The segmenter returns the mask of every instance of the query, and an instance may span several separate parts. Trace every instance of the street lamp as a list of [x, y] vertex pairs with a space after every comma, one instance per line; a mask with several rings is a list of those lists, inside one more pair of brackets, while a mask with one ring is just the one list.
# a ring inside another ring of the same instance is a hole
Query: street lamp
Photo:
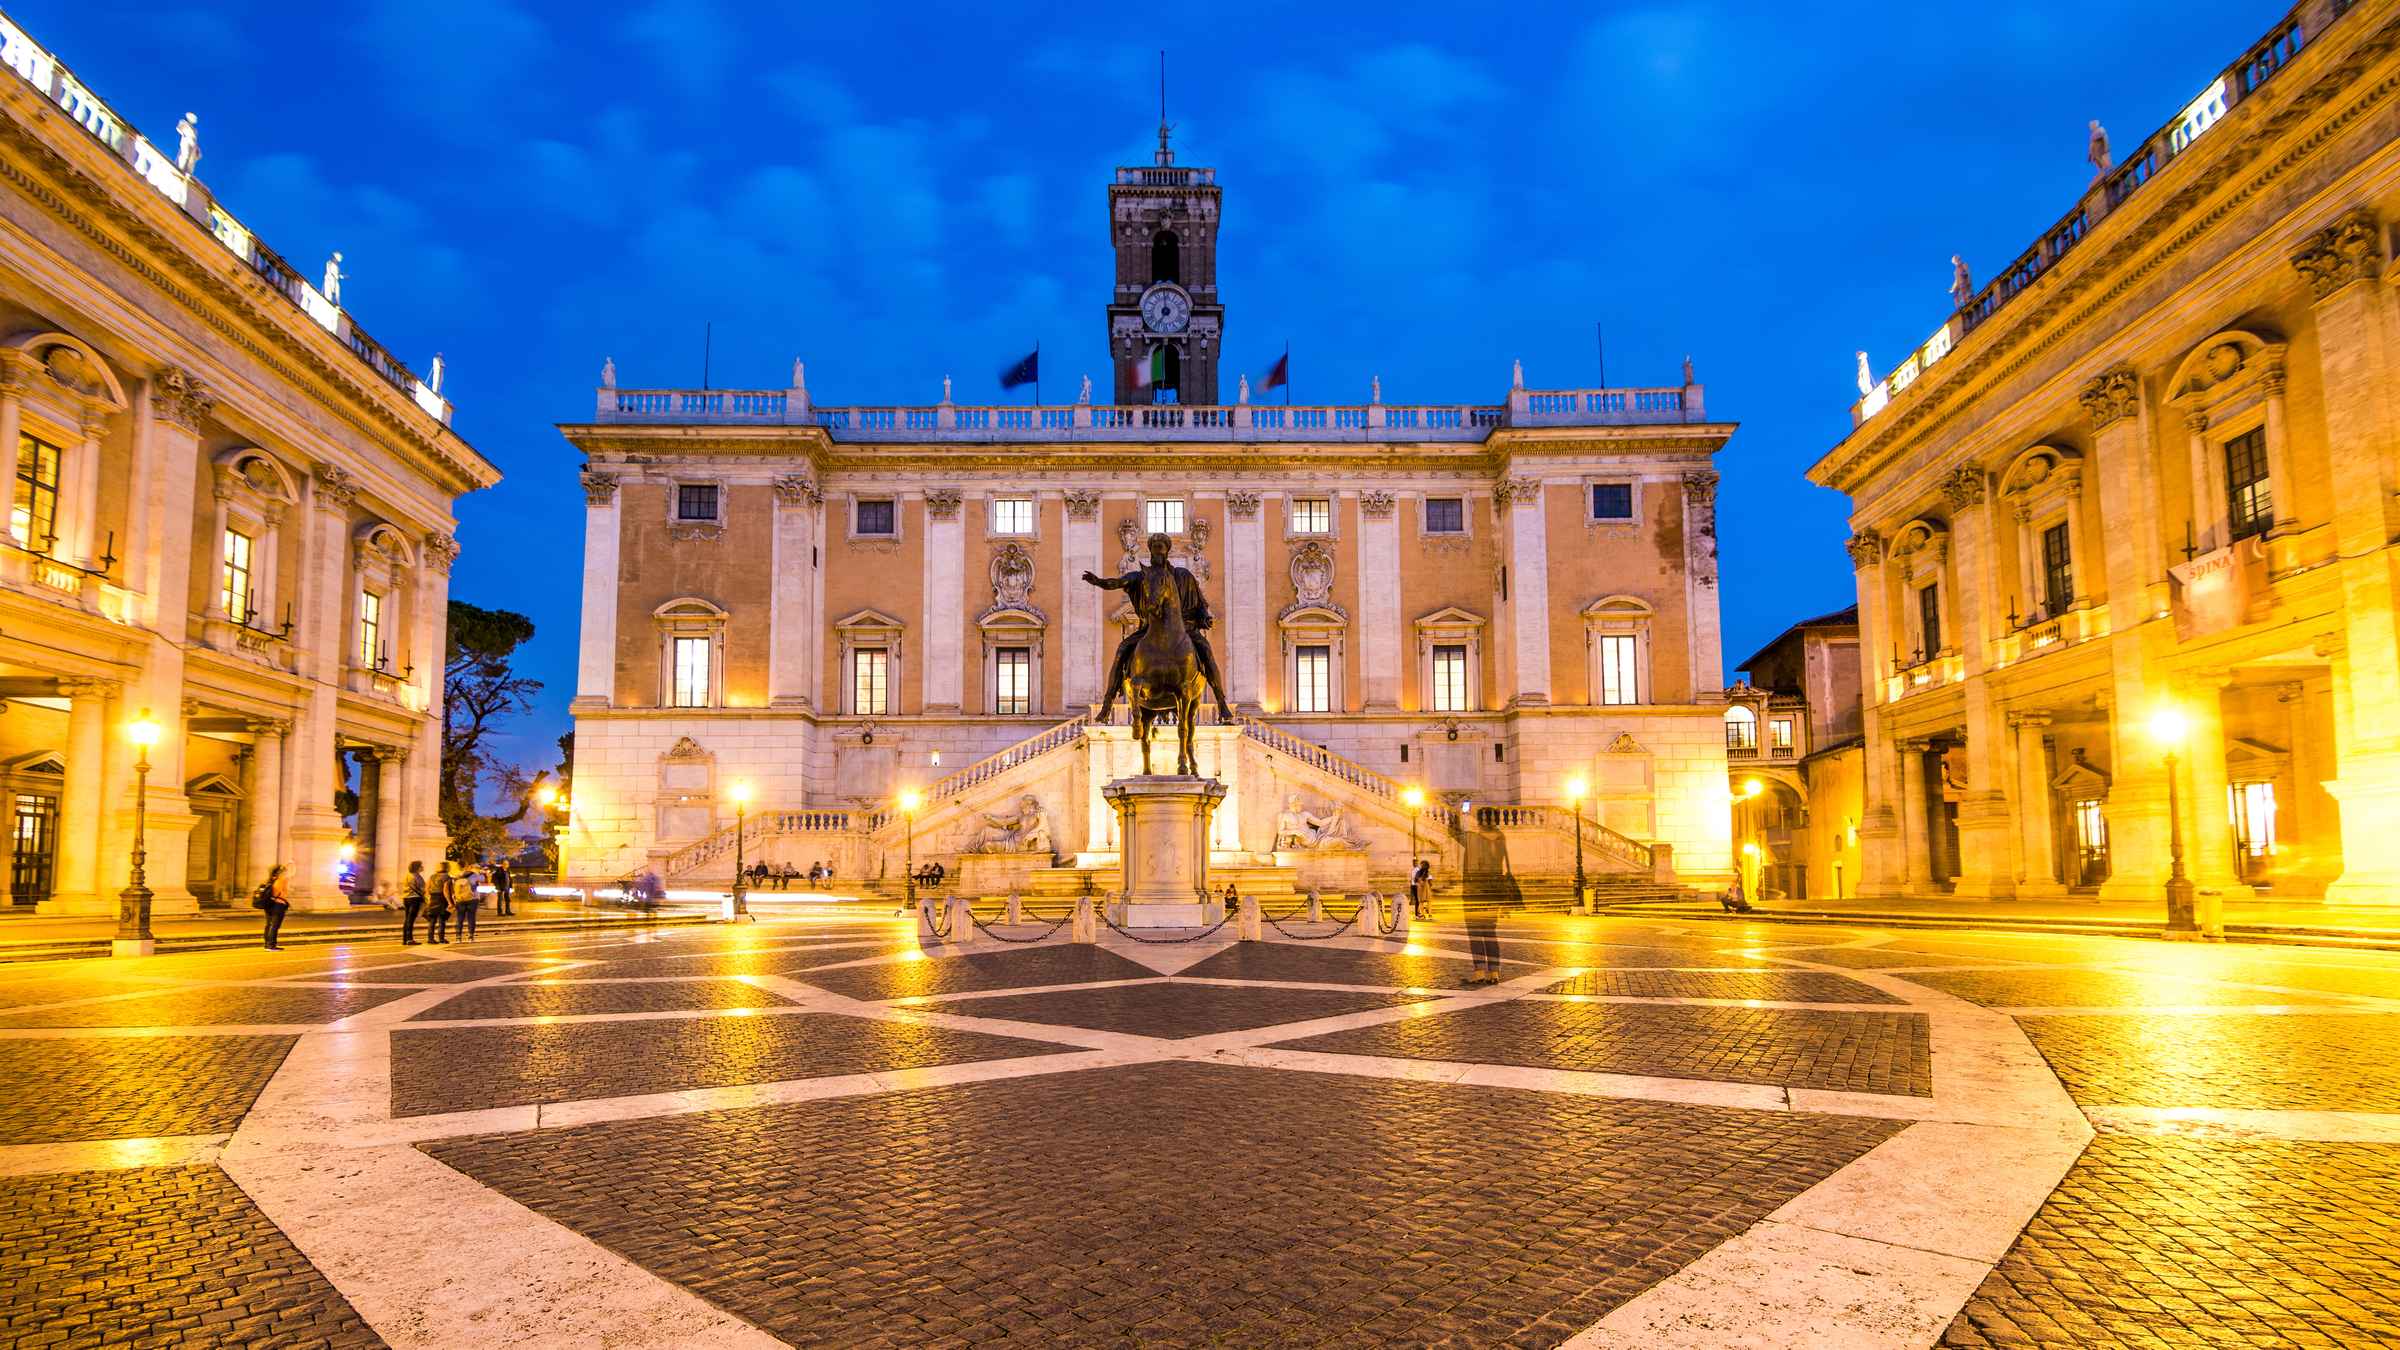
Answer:
[[129, 885], [120, 893], [119, 927], [112, 945], [112, 954], [122, 956], [149, 955], [156, 949], [151, 927], [152, 893], [146, 884], [146, 783], [150, 766], [148, 753], [159, 737], [160, 729], [147, 708], [127, 726], [126, 734], [137, 750], [135, 816]]
[[913, 861], [913, 822], [915, 814], [922, 804], [922, 795], [914, 789], [905, 789], [899, 794], [898, 805], [904, 819], [906, 845], [904, 883], [908, 907], [913, 914], [917, 901], [915, 887], [916, 879]]
[[1578, 776], [1569, 779], [1565, 786], [1574, 818], [1574, 854], [1575, 858], [1574, 887], [1575, 906], [1580, 912], [1586, 909], [1586, 879], [1583, 850], [1581, 804], [1589, 788], [1585, 778]]
[[2179, 710], [2170, 706], [2158, 709], [2147, 724], [2150, 736], [2164, 751], [2168, 791], [2170, 871], [2165, 887], [2167, 910], [2166, 931], [2171, 934], [2195, 934], [2195, 885], [2185, 873], [2177, 770], [2178, 752], [2188, 732], [2188, 720]]
[[744, 845], [746, 830], [746, 809], [751, 793], [750, 785], [745, 781], [736, 781], [729, 790], [737, 811], [737, 823], [735, 847], [736, 870], [732, 890], [733, 914], [746, 916], [745, 871]]
[[1748, 893], [1757, 893], [1759, 881], [1755, 864], [1761, 853], [1753, 837], [1751, 808], [1749, 803], [1763, 792], [1763, 782], [1755, 776], [1744, 779], [1736, 804], [1741, 808], [1739, 834], [1742, 840], [1741, 853], [1746, 860], [1744, 880]]
[[1422, 789], [1412, 785], [1402, 791], [1401, 800], [1411, 813], [1410, 833], [1411, 847], [1411, 878], [1413, 883], [1415, 869], [1419, 853], [1419, 821], [1425, 798]]

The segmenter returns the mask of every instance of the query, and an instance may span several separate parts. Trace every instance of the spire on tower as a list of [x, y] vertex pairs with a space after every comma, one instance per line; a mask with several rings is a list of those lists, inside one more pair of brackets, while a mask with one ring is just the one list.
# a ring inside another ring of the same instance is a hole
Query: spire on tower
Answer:
[[1166, 54], [1162, 48], [1159, 54], [1160, 121], [1158, 128], [1158, 148], [1155, 155], [1155, 164], [1159, 166], [1173, 165], [1174, 155], [1169, 143], [1172, 128], [1166, 117]]

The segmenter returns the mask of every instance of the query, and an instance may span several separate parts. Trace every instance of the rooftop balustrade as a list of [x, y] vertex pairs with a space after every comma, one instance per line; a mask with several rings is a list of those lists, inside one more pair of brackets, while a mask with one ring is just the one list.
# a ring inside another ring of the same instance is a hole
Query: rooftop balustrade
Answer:
[[805, 390], [684, 390], [599, 388], [595, 421], [605, 424], [813, 425], [842, 442], [1003, 441], [1397, 441], [1478, 443], [1501, 428], [1680, 424], [1706, 422], [1702, 385], [1676, 387], [1535, 391], [1516, 389], [1500, 404], [1230, 405], [822, 405], [810, 403]]
[[2035, 286], [2107, 216], [2126, 205], [2177, 157], [2199, 141], [2240, 102], [2259, 91], [2306, 46], [2351, 9], [2355, 0], [2303, 0], [2236, 62], [2211, 80], [2179, 114], [2130, 151], [2118, 155], [2107, 173], [2096, 176], [2077, 204], [1952, 313], [1942, 326], [1866, 391], [1852, 407], [1853, 427], [1864, 426], [1919, 377], [2017, 297]]
[[64, 112], [68, 118], [125, 162], [130, 173], [193, 220], [202, 230], [253, 269], [262, 281], [343, 343], [375, 373], [445, 425], [451, 420], [452, 405], [367, 333], [299, 271], [262, 243], [218, 202], [202, 182], [178, 168], [175, 155], [149, 141], [8, 18], [0, 14], [0, 62]]

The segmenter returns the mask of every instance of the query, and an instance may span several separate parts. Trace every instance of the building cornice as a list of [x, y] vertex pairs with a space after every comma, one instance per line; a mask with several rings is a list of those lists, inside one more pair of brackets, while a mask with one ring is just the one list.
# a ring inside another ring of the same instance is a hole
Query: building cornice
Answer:
[[[1994, 389], [2083, 334], [2140, 286], [2202, 241], [2232, 213], [2258, 200], [2331, 141], [2389, 100], [2400, 84], [2400, 73], [2389, 74], [2344, 100], [2372, 65], [2400, 46], [2400, 17], [2389, 17], [2381, 27], [2364, 31], [2306, 86], [2286, 86], [2288, 98], [2244, 100], [2204, 142], [2215, 157], [2200, 159], [2177, 189], [2135, 208], [2111, 213], [2026, 296], [1974, 331], [1943, 361], [1918, 379], [1904, 395], [1833, 448], [1806, 472], [1810, 482], [1854, 495], [1864, 481], [1969, 412]], [[2284, 145], [2284, 139], [2301, 121], [2338, 102], [2331, 116], [2303, 137]], [[2194, 161], [2185, 155], [2161, 172], [2173, 174]], [[2298, 60], [2308, 61], [2326, 48], [2305, 49]], [[2249, 177], [2227, 192], [2226, 184], [2254, 168]], [[2253, 127], [2235, 119], [2265, 118]]]
[[[280, 299], [271, 299], [265, 282], [166, 199], [119, 178], [130, 171], [19, 80], [0, 80], [0, 138], [10, 153], [0, 155], [0, 178], [277, 377], [303, 390], [333, 389], [371, 437], [394, 445], [453, 496], [499, 482], [499, 469], [402, 392], [376, 380], [337, 336], [315, 327]], [[62, 143], [46, 132], [52, 126], [73, 132]], [[94, 216], [106, 218], [115, 229], [103, 228]]]

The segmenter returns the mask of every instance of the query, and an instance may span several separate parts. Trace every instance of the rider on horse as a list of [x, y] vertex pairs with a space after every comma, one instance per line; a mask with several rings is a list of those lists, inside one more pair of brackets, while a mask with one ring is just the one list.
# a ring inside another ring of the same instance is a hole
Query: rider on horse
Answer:
[[[1165, 534], [1153, 534], [1148, 540], [1149, 562], [1143, 569], [1110, 580], [1085, 571], [1083, 581], [1103, 589], [1125, 591], [1136, 615], [1144, 612], [1156, 589], [1174, 587], [1197, 665], [1217, 703], [1222, 720], [1230, 724], [1235, 717], [1223, 693], [1221, 678], [1205, 631], [1214, 621], [1200, 586], [1189, 571], [1168, 561], [1172, 542]], [[1135, 627], [1120, 643], [1107, 680], [1098, 718], [1107, 722], [1115, 700], [1132, 671], [1134, 653], [1148, 626]]]

